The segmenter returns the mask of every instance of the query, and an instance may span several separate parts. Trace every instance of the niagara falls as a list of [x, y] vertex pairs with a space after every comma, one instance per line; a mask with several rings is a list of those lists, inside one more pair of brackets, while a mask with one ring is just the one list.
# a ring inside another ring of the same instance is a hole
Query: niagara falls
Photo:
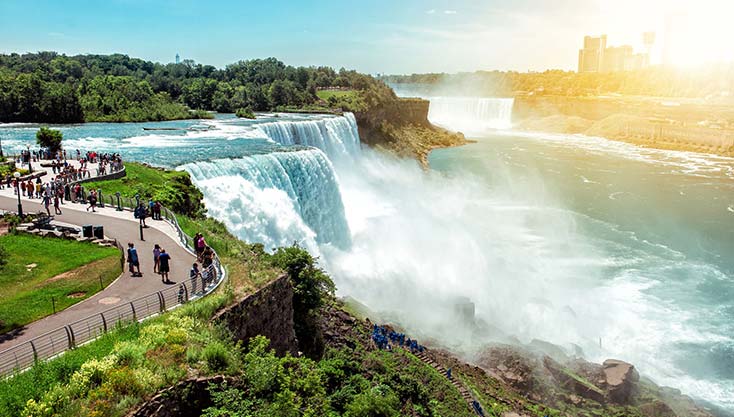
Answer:
[[734, 44], [733, 5], [723, 1], [528, 1], [278, 2], [124, 0], [97, 3], [6, 0], [0, 2], [0, 286], [0, 417], [300, 417], [734, 417]]

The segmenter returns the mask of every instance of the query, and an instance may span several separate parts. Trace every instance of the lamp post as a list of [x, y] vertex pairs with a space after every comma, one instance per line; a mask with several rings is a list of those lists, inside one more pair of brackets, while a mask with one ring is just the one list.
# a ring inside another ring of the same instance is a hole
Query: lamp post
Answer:
[[13, 175], [14, 175], [16, 183], [16, 189], [18, 201], [18, 213], [19, 217], [23, 217], [23, 213], [21, 199], [20, 182], [19, 178], [21, 177], [20, 173], [16, 171]]

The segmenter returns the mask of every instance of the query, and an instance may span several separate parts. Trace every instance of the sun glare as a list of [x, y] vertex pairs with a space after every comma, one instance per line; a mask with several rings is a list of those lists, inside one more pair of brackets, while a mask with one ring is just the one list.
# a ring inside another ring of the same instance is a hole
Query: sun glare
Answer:
[[663, 38], [663, 61], [680, 67], [693, 67], [701, 64], [715, 62], [731, 62], [734, 58], [734, 43], [730, 42], [734, 35], [734, 26], [731, 22], [731, 17], [734, 13], [734, 3], [727, 1], [718, 1], [700, 5], [690, 4], [685, 8], [676, 8], [666, 14]]

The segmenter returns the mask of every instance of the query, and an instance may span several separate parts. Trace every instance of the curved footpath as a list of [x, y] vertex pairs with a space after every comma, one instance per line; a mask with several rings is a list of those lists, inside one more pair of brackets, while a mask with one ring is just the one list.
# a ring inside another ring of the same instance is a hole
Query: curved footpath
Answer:
[[[171, 255], [171, 271], [168, 277], [174, 282], [180, 282], [188, 277], [188, 272], [196, 258], [179, 243], [176, 230], [168, 222], [146, 219], [148, 228], [144, 229], [144, 241], [140, 241], [138, 220], [128, 211], [119, 212], [107, 206], [103, 209], [97, 208], [97, 213], [85, 212], [86, 205], [67, 202], [61, 208], [63, 214], [54, 216], [57, 221], [80, 226], [87, 224], [103, 225], [105, 237], [117, 239], [125, 249], [128, 242], [134, 243], [139, 255], [143, 278], [132, 278], [127, 270], [126, 263], [122, 276], [98, 293], [62, 311], [0, 336], [0, 351], [4, 350], [75, 321], [106, 310], [114, 306], [169, 287], [172, 284], [163, 284], [159, 275], [153, 272], [153, 257], [152, 252], [154, 244], [158, 244]], [[17, 198], [12, 189], [0, 190], [0, 209], [13, 212], [17, 211]], [[32, 200], [22, 198], [23, 212], [32, 212], [45, 211], [38, 199]]]

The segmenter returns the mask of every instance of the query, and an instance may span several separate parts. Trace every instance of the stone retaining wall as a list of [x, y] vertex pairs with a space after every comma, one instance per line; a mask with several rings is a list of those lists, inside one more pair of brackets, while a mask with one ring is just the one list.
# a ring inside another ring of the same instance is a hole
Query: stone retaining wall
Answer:
[[233, 334], [236, 339], [246, 342], [251, 338], [260, 335], [267, 336], [271, 343], [271, 347], [281, 356], [288, 352], [294, 355], [298, 353], [298, 343], [295, 335], [293, 311], [293, 288], [287, 275], [283, 275], [256, 292], [247, 296], [220, 312], [213, 318], [214, 322], [223, 323]]

